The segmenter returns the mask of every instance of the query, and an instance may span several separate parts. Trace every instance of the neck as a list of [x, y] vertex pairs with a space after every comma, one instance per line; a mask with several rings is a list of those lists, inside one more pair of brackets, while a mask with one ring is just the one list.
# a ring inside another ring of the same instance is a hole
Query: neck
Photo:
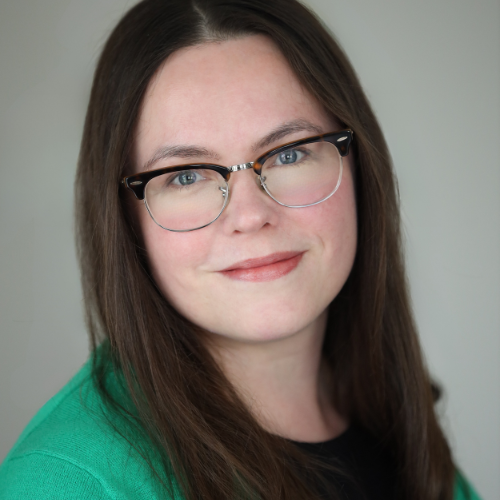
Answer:
[[334, 408], [331, 395], [331, 375], [327, 364], [321, 356], [322, 347], [326, 325], [326, 312], [314, 322], [299, 332], [277, 340], [257, 342], [242, 342], [218, 336], [210, 344], [210, 350], [225, 374], [261, 426], [269, 432], [295, 441], [318, 442], [334, 438], [346, 430], [348, 423]]

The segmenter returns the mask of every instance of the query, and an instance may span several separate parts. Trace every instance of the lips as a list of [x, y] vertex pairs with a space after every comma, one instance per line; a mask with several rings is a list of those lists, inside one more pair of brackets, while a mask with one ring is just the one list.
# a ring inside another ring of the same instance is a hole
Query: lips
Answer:
[[246, 281], [270, 281], [281, 277], [289, 273], [298, 266], [304, 252], [279, 252], [264, 257], [242, 261], [220, 271], [220, 273], [231, 279]]

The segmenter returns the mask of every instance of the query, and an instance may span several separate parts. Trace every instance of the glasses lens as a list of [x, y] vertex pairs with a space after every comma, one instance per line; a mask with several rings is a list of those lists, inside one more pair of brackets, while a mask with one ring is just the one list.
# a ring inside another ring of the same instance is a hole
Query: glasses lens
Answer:
[[334, 193], [340, 184], [342, 168], [342, 159], [336, 147], [332, 143], [322, 141], [313, 143], [305, 144], [287, 149], [276, 154], [266, 160], [263, 165], [261, 175], [268, 191], [278, 202], [288, 206], [305, 206], [323, 201]]
[[176, 231], [185, 231], [200, 228], [214, 221], [221, 213], [225, 205], [227, 186], [225, 179], [215, 171], [207, 169], [193, 169], [164, 174], [152, 179], [147, 183], [145, 191], [146, 204], [155, 222], [163, 228]]

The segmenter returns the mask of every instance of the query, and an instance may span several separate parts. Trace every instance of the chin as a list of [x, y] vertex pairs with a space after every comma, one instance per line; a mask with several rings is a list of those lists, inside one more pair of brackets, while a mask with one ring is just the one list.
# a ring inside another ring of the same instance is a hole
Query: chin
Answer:
[[205, 330], [216, 340], [237, 342], [254, 344], [280, 341], [294, 336], [306, 330], [311, 327], [320, 319], [318, 315], [306, 316], [299, 314], [281, 314], [277, 317], [275, 313], [272, 318], [263, 316], [257, 319], [254, 310], [253, 314], [246, 315], [241, 313], [238, 321], [231, 322], [224, 324], [204, 323], [208, 326], [203, 327], [203, 322], [195, 322]]

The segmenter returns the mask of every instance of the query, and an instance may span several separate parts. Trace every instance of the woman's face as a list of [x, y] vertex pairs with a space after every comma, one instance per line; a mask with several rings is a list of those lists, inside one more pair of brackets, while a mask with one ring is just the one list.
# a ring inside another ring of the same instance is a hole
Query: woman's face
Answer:
[[[139, 222], [154, 279], [165, 296], [181, 314], [221, 340], [260, 342], [282, 339], [323, 323], [327, 306], [337, 295], [349, 275], [356, 251], [356, 215], [351, 156], [344, 158], [344, 170], [340, 187], [332, 197], [320, 204], [304, 208], [290, 208], [279, 205], [260, 189], [254, 171], [244, 170], [232, 174], [230, 180], [230, 202], [218, 220], [204, 228], [190, 232], [172, 232], [161, 228], [151, 219], [144, 205], [139, 206]], [[251, 161], [273, 147], [323, 132], [339, 130], [340, 126], [301, 85], [282, 55], [269, 39], [260, 35], [179, 50], [167, 59], [150, 84], [139, 119], [135, 145], [135, 163], [137, 173], [161, 149], [172, 146], [191, 147], [179, 156], [156, 162], [150, 168], [189, 163], [206, 162], [228, 166]], [[268, 260], [251, 260], [267, 258], [279, 260], [264, 267]], [[193, 155], [193, 148], [205, 150]], [[241, 269], [229, 272], [223, 270], [236, 267]], [[267, 137], [267, 145], [258, 146]]]

